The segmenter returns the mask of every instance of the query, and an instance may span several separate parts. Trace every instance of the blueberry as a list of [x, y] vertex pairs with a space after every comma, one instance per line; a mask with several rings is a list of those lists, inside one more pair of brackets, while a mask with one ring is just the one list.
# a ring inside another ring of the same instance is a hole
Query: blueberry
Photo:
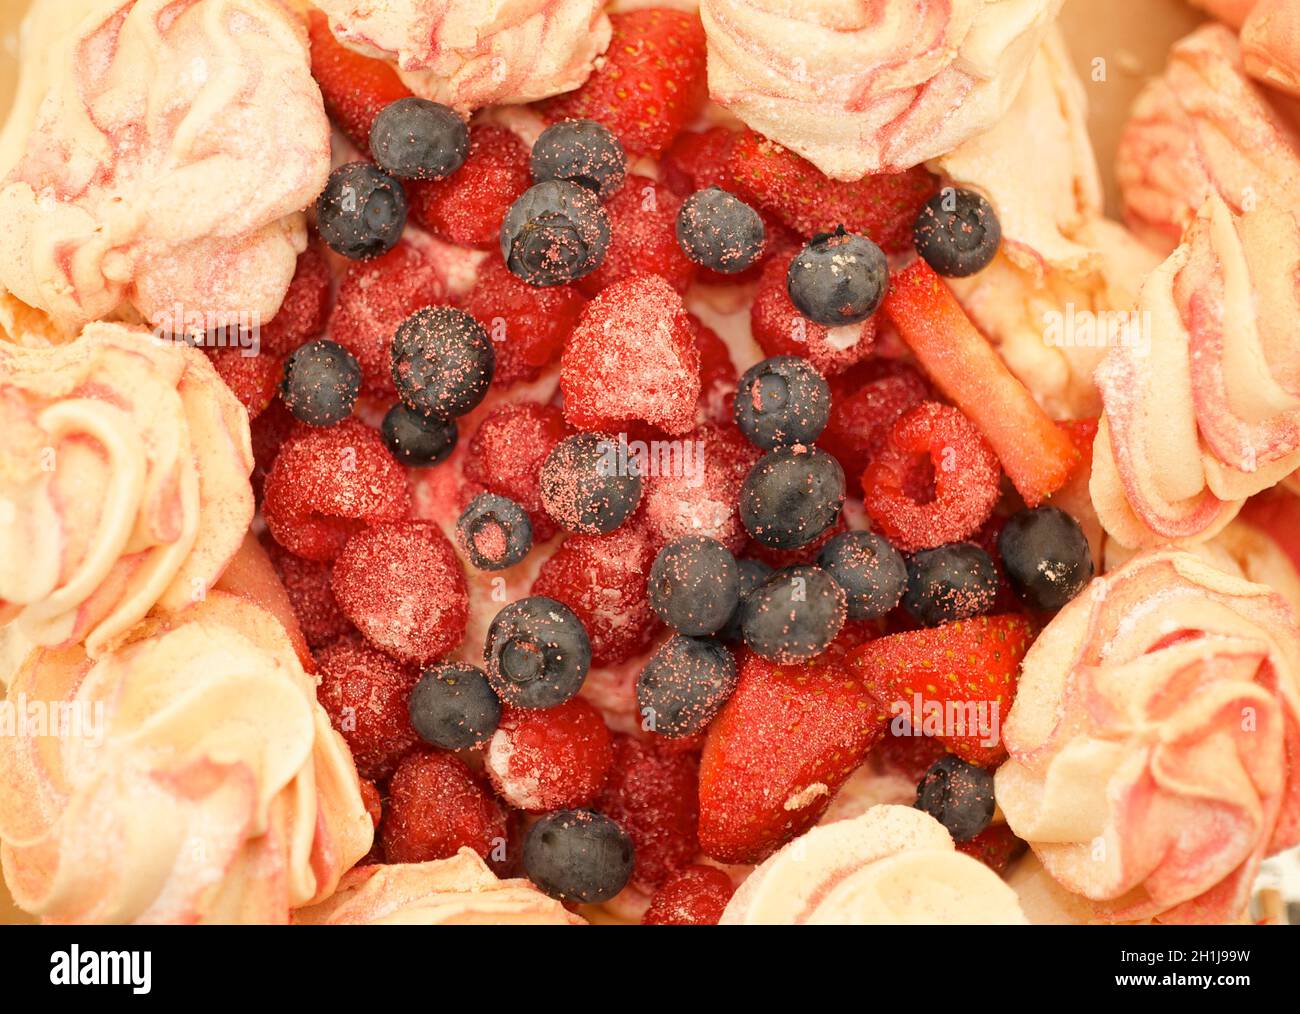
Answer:
[[377, 163], [390, 174], [403, 179], [436, 180], [446, 178], [462, 166], [469, 150], [469, 133], [465, 120], [450, 107], [421, 98], [407, 97], [391, 102], [376, 117], [369, 138], [371, 151]]
[[569, 181], [590, 190], [603, 200], [613, 195], [624, 182], [626, 171], [626, 156], [622, 145], [605, 126], [591, 119], [576, 119], [554, 124], [542, 132], [532, 148], [530, 164], [533, 180], [538, 183], [553, 180]]
[[848, 617], [855, 620], [874, 619], [885, 615], [898, 605], [907, 584], [907, 566], [902, 556], [886, 539], [871, 531], [849, 531], [833, 537], [824, 546], [817, 561], [846, 592]]
[[1030, 510], [1022, 510], [1008, 519], [999, 536], [998, 548], [1008, 579], [1017, 595], [1031, 608], [1048, 612], [1059, 610], [1080, 592], [1094, 575], [1094, 566], [1089, 543], [1077, 521], [1056, 507], [1044, 506]]
[[767, 450], [797, 444], [810, 444], [822, 433], [829, 419], [831, 396], [827, 382], [808, 360], [793, 356], [780, 356], [767, 359], [751, 367], [740, 379], [734, 402], [734, 416], [737, 426], [754, 445]]
[[556, 445], [543, 463], [540, 476], [541, 494], [545, 508], [554, 520], [568, 531], [586, 534], [601, 534], [613, 531], [633, 512], [640, 500], [643, 482], [637, 467], [627, 467], [626, 459], [619, 459], [614, 440], [585, 432], [568, 438]]
[[479, 404], [486, 394], [495, 370], [495, 351], [486, 330], [472, 315], [448, 306], [420, 309], [398, 327], [391, 346], [391, 372], [399, 397], [410, 409], [423, 414], [451, 418], [466, 414]]
[[486, 742], [497, 729], [501, 713], [500, 702], [481, 669], [464, 663], [454, 662], [432, 666], [424, 671], [408, 698], [408, 710], [412, 727], [425, 742], [447, 750], [467, 749]]
[[378, 167], [366, 162], [353, 162], [334, 170], [317, 202], [317, 223], [320, 234], [330, 248], [342, 256], [355, 260], [374, 258], [392, 249], [400, 239], [406, 223], [407, 201], [401, 183]]
[[981, 195], [966, 189], [947, 187], [926, 202], [914, 223], [914, 243], [919, 254], [938, 274], [949, 277], [964, 277], [980, 271], [990, 263], [996, 254], [1001, 240], [1000, 224], [992, 207]]
[[752, 650], [764, 658], [783, 663], [809, 658], [821, 653], [841, 630], [846, 617], [846, 597], [844, 591], [824, 569], [815, 566], [799, 565], [779, 570], [746, 598], [742, 623], [744, 641]]
[[836, 522], [845, 497], [845, 477], [839, 462], [832, 456], [817, 448], [774, 449], [752, 467], [742, 485], [739, 505], [742, 522], [756, 541], [771, 548], [794, 549], [812, 542]]
[[437, 416], [429, 416], [416, 412], [399, 402], [392, 406], [383, 419], [381, 432], [389, 450], [399, 462], [409, 467], [428, 467], [442, 462], [450, 456], [458, 442], [458, 428], [455, 421]]
[[542, 818], [528, 831], [523, 850], [524, 871], [537, 887], [554, 898], [585, 903], [598, 903], [614, 897], [625, 887], [631, 876], [635, 855], [631, 838], [614, 820], [594, 810], [559, 810]]
[[742, 625], [745, 601], [749, 594], [765, 582], [774, 572], [772, 567], [760, 560], [747, 558], [736, 560], [739, 573], [738, 602], [736, 608], [717, 636], [729, 643], [738, 643], [742, 641]]
[[951, 543], [933, 549], [920, 551], [912, 555], [907, 563], [907, 586], [903, 599], [903, 606], [915, 619], [928, 627], [985, 614], [993, 607], [997, 592], [998, 576], [993, 561], [983, 549], [972, 543]]
[[764, 246], [765, 228], [762, 218], [753, 208], [732, 194], [716, 186], [694, 192], [683, 202], [676, 220], [676, 238], [683, 251], [692, 261], [724, 274], [734, 274], [745, 270], [753, 264]]
[[593, 193], [578, 184], [562, 180], [549, 180], [533, 186], [514, 202], [503, 220], [500, 235], [501, 251], [508, 269], [523, 281], [538, 287], [560, 285], [576, 280], [596, 270], [604, 260], [610, 240], [610, 223], [607, 213]]
[[638, 709], [646, 729], [669, 738], [677, 738], [693, 735], [703, 730], [716, 716], [735, 688], [738, 679], [735, 660], [730, 651], [714, 639], [675, 635], [665, 642], [654, 654], [639, 675], [636, 686]]
[[512, 706], [528, 708], [548, 708], [565, 702], [579, 692], [590, 666], [591, 652], [587, 632], [575, 614], [566, 605], [545, 596], [531, 596], [508, 605], [497, 614], [489, 628], [485, 648], [488, 679], [500, 698]]
[[498, 570], [506, 568], [524, 559], [531, 548], [533, 539], [532, 525], [527, 512], [513, 500], [492, 493], [481, 493], [473, 499], [459, 518], [457, 528], [460, 544], [473, 565], [480, 570]]
[[884, 297], [888, 283], [888, 265], [884, 254], [878, 246], [866, 237], [845, 232], [841, 226], [835, 233], [815, 236], [792, 260], [787, 275], [787, 292], [804, 317], [829, 328], [861, 322], [873, 314]]
[[922, 810], [943, 824], [955, 841], [968, 841], [986, 829], [992, 821], [995, 804], [993, 775], [988, 771], [974, 766], [949, 753], [935, 761], [918, 784], [915, 808]]
[[291, 413], [300, 421], [313, 426], [324, 427], [332, 426], [351, 415], [362, 383], [362, 373], [356, 359], [341, 345], [327, 340], [317, 340], [301, 346], [286, 359], [281, 395]]
[[737, 606], [739, 597], [739, 569], [732, 553], [716, 539], [700, 536], [688, 536], [677, 540], [660, 550], [651, 567], [647, 583], [648, 601], [660, 619], [679, 633], [689, 635], [703, 635], [715, 633], [727, 622]]

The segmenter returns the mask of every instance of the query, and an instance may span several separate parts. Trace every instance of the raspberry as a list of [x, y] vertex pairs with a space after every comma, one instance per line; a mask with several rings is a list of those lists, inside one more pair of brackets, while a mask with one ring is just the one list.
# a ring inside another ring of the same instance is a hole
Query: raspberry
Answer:
[[390, 776], [400, 760], [420, 740], [409, 722], [407, 699], [419, 676], [418, 671], [359, 641], [343, 640], [322, 649], [316, 655], [320, 676], [317, 694], [318, 700], [350, 748], [359, 773], [364, 778], [381, 780]]
[[543, 542], [555, 535], [558, 529], [544, 508], [540, 488], [540, 470], [551, 450], [570, 433], [561, 411], [557, 407], [528, 402], [500, 406], [484, 418], [469, 443], [463, 464], [463, 473], [468, 481], [482, 485], [487, 491], [513, 499], [527, 511], [533, 526], [535, 542]]
[[344, 46], [334, 37], [325, 14], [312, 9], [309, 14], [309, 34], [311, 46], [311, 72], [320, 86], [326, 110], [331, 119], [359, 150], [368, 152], [369, 136], [374, 120], [383, 109], [392, 102], [411, 95], [392, 66], [384, 61], [362, 55]]
[[693, 754], [663, 750], [653, 743], [646, 743], [625, 735], [616, 735], [614, 739], [613, 762], [608, 781], [596, 808], [618, 822], [632, 839], [635, 849], [635, 865], [632, 884], [648, 894], [691, 862], [699, 851], [697, 835], [699, 812], [697, 779], [699, 763]]
[[469, 152], [462, 167], [446, 179], [434, 181], [411, 181], [407, 186], [411, 213], [416, 222], [432, 233], [454, 244], [485, 250], [498, 248], [501, 223], [510, 207], [531, 185], [528, 149], [512, 131], [495, 126], [481, 125], [471, 128]]
[[613, 283], [637, 274], [657, 274], [680, 293], [685, 293], [695, 278], [697, 267], [684, 253], [676, 238], [676, 220], [683, 201], [669, 188], [643, 176], [629, 175], [625, 183], [606, 203], [611, 225], [611, 242], [601, 267], [577, 282], [584, 293], [592, 297]]
[[250, 479], [257, 501], [261, 503], [264, 493], [265, 480], [284, 442], [299, 425], [281, 400], [273, 399], [266, 409], [255, 418], [250, 420], [250, 433], [255, 465]]
[[[924, 402], [902, 415], [891, 428], [888, 442], [863, 474], [866, 509], [880, 532], [902, 550], [909, 552], [963, 540], [973, 534], [989, 517], [1000, 495], [1001, 470], [997, 458], [987, 441], [959, 409], [933, 402]], [[921, 487], [927, 483], [929, 467], [933, 469], [933, 497], [927, 498]]]
[[494, 788], [510, 806], [532, 812], [590, 805], [603, 786], [613, 759], [611, 736], [597, 708], [579, 697], [544, 710], [507, 709], [488, 746], [485, 760], [487, 772]]
[[405, 472], [390, 454], [378, 433], [358, 420], [350, 419], [328, 429], [297, 428], [284, 443], [265, 481], [264, 517], [275, 541], [294, 554], [313, 560], [331, 560], [339, 554], [350, 535], [368, 523], [399, 520], [409, 515], [410, 503]]
[[872, 458], [881, 451], [888, 439], [890, 429], [897, 418], [930, 396], [928, 386], [920, 373], [906, 363], [877, 360], [862, 365], [872, 367], [874, 376], [858, 378], [859, 368], [851, 369], [852, 379], [841, 373], [847, 382], [843, 386], [833, 385], [831, 411], [827, 427], [816, 443], [836, 456], [847, 474], [860, 475]]
[[686, 198], [696, 191], [713, 186], [732, 192], [737, 188], [730, 164], [730, 154], [738, 136], [737, 132], [725, 127], [713, 127], [703, 132], [682, 132], [676, 139], [661, 161], [665, 182], [680, 198]]
[[250, 420], [260, 415], [269, 405], [275, 396], [277, 388], [283, 374], [283, 362], [279, 357], [265, 353], [254, 355], [245, 355], [244, 350], [237, 346], [227, 346], [211, 350], [209, 356], [219, 376], [247, 411]]
[[730, 878], [723, 870], [710, 866], [692, 864], [670, 877], [654, 895], [642, 921], [643, 925], [717, 925], [735, 890]]
[[582, 430], [617, 430], [620, 424], [641, 420], [674, 435], [693, 429], [700, 386], [700, 358], [692, 326], [678, 293], [663, 279], [652, 274], [623, 279], [607, 288], [587, 306], [564, 351], [560, 380], [566, 420]]
[[767, 356], [792, 355], [806, 357], [824, 375], [836, 374], [870, 355], [875, 339], [876, 325], [873, 317], [860, 323], [829, 329], [802, 316], [788, 295], [786, 280], [789, 266], [799, 250], [789, 247], [772, 254], [765, 263], [751, 309], [751, 325], [754, 338]]
[[492, 339], [497, 362], [492, 383], [500, 388], [535, 379], [544, 368], [556, 362], [586, 303], [585, 298], [571, 286], [535, 287], [519, 279], [508, 270], [498, 251], [490, 255], [479, 268], [475, 285], [461, 305], [482, 324]]
[[378, 828], [382, 817], [382, 797], [374, 783], [369, 780], [363, 778], [359, 780], [360, 792], [365, 809], [372, 822], [372, 826]]
[[699, 414], [702, 420], [725, 424], [732, 420], [732, 403], [739, 377], [727, 345], [715, 332], [692, 314], [690, 320], [693, 326], [700, 359], [701, 393], [699, 400]]
[[260, 328], [259, 337], [262, 352], [285, 357], [308, 340], [322, 334], [328, 314], [332, 285], [332, 277], [324, 244], [314, 236], [305, 251], [299, 256], [295, 273], [279, 310], [274, 317]]
[[462, 847], [469, 847], [485, 858], [505, 851], [509, 836], [507, 812], [461, 760], [453, 755], [436, 751], [416, 751], [403, 759], [390, 781], [388, 806], [379, 832], [387, 863], [416, 863], [452, 857]]
[[452, 544], [435, 525], [417, 522], [381, 524], [351, 536], [335, 563], [332, 584], [342, 610], [373, 645], [401, 660], [424, 664], [454, 649], [463, 639], [468, 621], [469, 603], [465, 576]]
[[973, 838], [955, 843], [955, 848], [983, 862], [997, 873], [1002, 875], [1012, 862], [1027, 849], [1027, 843], [1016, 836], [1006, 824], [992, 824]]
[[331, 586], [332, 567], [327, 563], [304, 559], [289, 552], [269, 538], [263, 540], [273, 564], [283, 583], [293, 609], [308, 645], [314, 649], [329, 644], [352, 630], [352, 625], [340, 608]]

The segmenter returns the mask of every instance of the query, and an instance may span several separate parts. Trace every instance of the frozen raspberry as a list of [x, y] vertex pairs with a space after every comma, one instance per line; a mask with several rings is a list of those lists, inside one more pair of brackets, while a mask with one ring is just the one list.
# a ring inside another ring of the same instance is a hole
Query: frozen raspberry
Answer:
[[557, 407], [528, 402], [500, 406], [484, 418], [469, 443], [463, 465], [465, 478], [490, 492], [510, 498], [526, 509], [532, 522], [535, 542], [543, 542], [554, 536], [558, 529], [544, 508], [540, 487], [541, 468], [553, 448], [571, 432]]
[[835, 522], [815, 539], [806, 545], [791, 549], [779, 549], [766, 546], [752, 539], [743, 551], [744, 555], [760, 560], [776, 570], [798, 565], [815, 564], [818, 556], [827, 543], [837, 535], [849, 530], [842, 512]]
[[582, 698], [574, 698], [559, 705], [541, 710], [507, 709], [489, 743], [485, 759], [487, 773], [496, 791], [511, 807], [534, 812], [590, 805], [603, 786], [613, 759], [611, 736], [598, 710]]
[[692, 861], [699, 851], [697, 833], [699, 812], [698, 793], [698, 761], [693, 754], [670, 751], [625, 735], [614, 736], [614, 760], [606, 786], [597, 803], [597, 809], [617, 821], [631, 838], [635, 847], [635, 866], [631, 883], [648, 894]]
[[274, 398], [266, 409], [255, 418], [250, 420], [250, 433], [255, 465], [250, 480], [259, 505], [263, 498], [266, 478], [284, 442], [299, 425], [282, 401]]
[[695, 278], [697, 267], [683, 252], [676, 238], [676, 220], [683, 200], [667, 187], [643, 176], [630, 175], [620, 190], [606, 204], [611, 226], [611, 241], [602, 265], [577, 283], [585, 294], [594, 296], [613, 283], [637, 274], [657, 274], [681, 293], [685, 293]]
[[[859, 367], [842, 375], [848, 381], [843, 385], [832, 385], [831, 413], [827, 427], [816, 443], [837, 457], [848, 475], [860, 475], [870, 461], [886, 444], [890, 429], [900, 415], [930, 397], [928, 385], [920, 373], [906, 363], [882, 361], [888, 364], [875, 369], [872, 376], [858, 379]], [[873, 361], [863, 365], [877, 366], [877, 361]]]
[[351, 536], [335, 563], [332, 584], [342, 610], [373, 645], [399, 659], [424, 664], [455, 648], [464, 636], [468, 620], [468, 592], [464, 573], [453, 546], [438, 527], [416, 521], [377, 525]]
[[475, 285], [461, 306], [479, 321], [492, 339], [497, 362], [492, 384], [501, 387], [535, 379], [542, 369], [556, 362], [586, 303], [585, 298], [571, 286], [536, 287], [519, 279], [508, 270], [498, 251], [490, 255], [479, 268]]
[[295, 273], [279, 310], [271, 320], [260, 327], [259, 336], [262, 353], [285, 357], [308, 340], [322, 334], [328, 314], [332, 284], [332, 277], [324, 244], [314, 235], [306, 250], [299, 256]]
[[502, 220], [510, 207], [531, 185], [528, 149], [512, 131], [495, 126], [481, 125], [471, 128], [469, 152], [461, 168], [446, 179], [434, 181], [412, 181], [407, 185], [412, 216], [416, 222], [432, 233], [454, 244], [485, 250], [497, 248]]
[[420, 676], [418, 671], [359, 641], [343, 640], [319, 650], [316, 655], [320, 676], [317, 694], [320, 703], [349, 746], [360, 776], [381, 781], [391, 775], [400, 759], [420, 741], [410, 722], [407, 707], [408, 696]]
[[736, 186], [730, 163], [731, 150], [738, 136], [737, 132], [725, 127], [714, 127], [702, 132], [684, 132], [679, 135], [661, 161], [665, 182], [679, 197], [686, 198], [696, 191], [715, 186], [733, 193]]
[[329, 338], [350, 351], [362, 369], [364, 391], [374, 394], [394, 394], [390, 346], [397, 328], [416, 311], [443, 302], [445, 295], [443, 279], [435, 266], [413, 244], [401, 243], [386, 254], [372, 260], [355, 262], [350, 265], [340, 285], [337, 303], [329, 321]]
[[[900, 549], [909, 552], [964, 540], [975, 533], [990, 515], [1000, 495], [1001, 470], [996, 455], [983, 436], [958, 408], [926, 401], [903, 414], [892, 426], [888, 442], [863, 473], [864, 503], [878, 531]], [[932, 474], [933, 492], [922, 491]]]
[[265, 353], [249, 356], [238, 346], [228, 346], [211, 350], [208, 355], [218, 374], [247, 411], [250, 420], [256, 418], [267, 408], [274, 397], [279, 383], [283, 375], [283, 362], [279, 357]]
[[705, 421], [722, 423], [732, 419], [731, 399], [735, 394], [739, 375], [732, 360], [728, 347], [717, 334], [694, 315], [690, 315], [700, 356], [701, 391], [699, 401], [698, 416]]
[[405, 472], [388, 451], [380, 435], [357, 419], [348, 419], [333, 427], [321, 429], [303, 427], [295, 431], [283, 444], [265, 482], [264, 516], [270, 532], [281, 546], [306, 559], [330, 560], [336, 557], [351, 534], [369, 523], [401, 520], [409, 514], [410, 501]]
[[649, 603], [645, 581], [657, 550], [643, 527], [632, 521], [609, 535], [571, 535], [541, 568], [532, 587], [532, 594], [551, 597], [572, 609], [586, 629], [591, 645], [594, 666], [614, 665], [646, 650], [661, 625]]
[[390, 781], [388, 805], [379, 833], [388, 863], [414, 863], [449, 858], [462, 847], [469, 847], [485, 858], [499, 856], [506, 851], [509, 835], [507, 812], [460, 759], [451, 754], [434, 751], [416, 751], [403, 759]]
[[328, 563], [301, 558], [280, 547], [273, 539], [265, 538], [264, 542], [273, 564], [283, 583], [293, 609], [308, 645], [314, 649], [328, 644], [353, 630], [352, 625], [339, 607], [331, 586], [332, 567]]
[[647, 925], [717, 925], [735, 890], [730, 878], [723, 870], [710, 866], [692, 864], [670, 877], [654, 895], [641, 923]]
[[311, 72], [320, 87], [326, 110], [332, 120], [362, 152], [367, 151], [371, 128], [379, 113], [392, 102], [412, 95], [399, 77], [394, 66], [382, 60], [363, 55], [345, 46], [336, 39], [330, 27], [328, 17], [321, 11], [312, 9], [309, 14]]
[[563, 354], [561, 378], [565, 417], [579, 429], [617, 431], [620, 425], [635, 421], [648, 423], [676, 435], [694, 427], [700, 384], [700, 359], [693, 329], [679, 295], [662, 277], [642, 274], [612, 284], [587, 306]]

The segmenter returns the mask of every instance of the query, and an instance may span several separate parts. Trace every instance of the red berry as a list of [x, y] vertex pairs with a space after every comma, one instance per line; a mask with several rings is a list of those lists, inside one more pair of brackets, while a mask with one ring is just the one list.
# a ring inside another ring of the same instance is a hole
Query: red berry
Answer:
[[610, 218], [611, 242], [601, 267], [577, 282], [584, 293], [592, 297], [613, 283], [637, 274], [657, 274], [681, 293], [685, 293], [695, 278], [697, 266], [686, 256], [676, 238], [676, 220], [683, 200], [667, 187], [643, 176], [629, 175], [623, 185], [605, 204]]
[[446, 179], [433, 181], [413, 181], [407, 184], [411, 213], [415, 221], [429, 231], [453, 244], [485, 250], [498, 249], [501, 224], [509, 207], [530, 187], [529, 150], [512, 131], [496, 126], [480, 125], [471, 128], [469, 151], [462, 167]]
[[468, 445], [462, 471], [469, 481], [483, 486], [486, 490], [516, 500], [529, 514], [536, 542], [546, 541], [559, 530], [544, 508], [540, 487], [540, 469], [553, 448], [571, 432], [558, 407], [528, 402], [499, 406], [483, 419]]
[[611, 736], [599, 711], [584, 699], [576, 698], [544, 710], [507, 709], [488, 745], [485, 761], [487, 773], [498, 794], [512, 807], [532, 812], [585, 806], [593, 802], [605, 782], [613, 757]]
[[323, 13], [312, 9], [309, 15], [312, 73], [320, 87], [328, 115], [362, 153], [368, 151], [370, 130], [376, 117], [391, 102], [411, 95], [391, 65], [358, 53], [344, 46], [336, 40]]
[[273, 399], [266, 409], [255, 418], [250, 420], [250, 434], [255, 464], [250, 480], [259, 504], [263, 501], [266, 478], [284, 442], [300, 425], [280, 399]]
[[[826, 429], [816, 443], [837, 457], [848, 475], [860, 475], [874, 456], [885, 447], [892, 425], [902, 414], [928, 398], [929, 390], [924, 378], [912, 367], [903, 362], [878, 360], [863, 365], [878, 366], [873, 377], [859, 381], [856, 376], [842, 388], [832, 387], [831, 413]], [[857, 367], [849, 373], [857, 374]]]
[[307, 340], [322, 334], [328, 313], [332, 286], [332, 276], [324, 244], [314, 236], [305, 251], [299, 256], [295, 273], [279, 310], [271, 320], [260, 328], [259, 337], [262, 352], [286, 357]]
[[379, 826], [382, 816], [382, 796], [374, 783], [367, 779], [361, 778], [359, 782], [363, 804], [375, 828]]
[[331, 584], [332, 567], [328, 563], [304, 559], [284, 549], [271, 539], [264, 539], [266, 548], [285, 589], [306, 641], [311, 648], [319, 648], [332, 642], [354, 629], [338, 605]]
[[416, 521], [377, 525], [351, 536], [335, 563], [332, 584], [342, 610], [373, 645], [401, 660], [424, 664], [452, 650], [461, 642], [467, 626], [469, 607], [465, 576], [453, 546], [437, 526]]
[[936, 738], [922, 734], [918, 729], [916, 735], [896, 735], [888, 731], [872, 754], [872, 759], [888, 770], [896, 771], [914, 783], [918, 783], [932, 764], [947, 752], [942, 742]]
[[645, 476], [641, 511], [653, 539], [660, 547], [688, 535], [703, 535], [718, 540], [734, 553], [741, 552], [749, 538], [737, 511], [740, 489], [749, 470], [759, 459], [761, 452], [746, 440], [733, 425], [706, 424], [679, 441], [680, 455], [664, 470], [662, 456], [652, 459], [651, 472]]
[[381, 780], [391, 775], [400, 759], [420, 741], [410, 723], [407, 707], [408, 696], [419, 678], [418, 671], [361, 642], [344, 640], [321, 649], [316, 655], [320, 676], [317, 694], [319, 701], [350, 748], [359, 773], [364, 778]]
[[283, 373], [283, 361], [277, 356], [264, 352], [253, 355], [245, 354], [245, 350], [236, 345], [209, 350], [209, 357], [222, 380], [248, 412], [250, 420], [261, 414], [269, 405], [274, 398]]
[[469, 847], [485, 858], [505, 850], [509, 838], [507, 812], [458, 757], [435, 751], [417, 751], [404, 758], [390, 781], [388, 803], [380, 834], [386, 860], [390, 863], [414, 863], [450, 858], [462, 847]]
[[713, 127], [703, 132], [684, 132], [679, 135], [661, 161], [665, 182], [675, 193], [684, 198], [699, 190], [714, 186], [733, 193], [737, 187], [730, 165], [730, 154], [738, 136], [737, 132], [725, 127]]
[[692, 865], [681, 870], [665, 882], [654, 895], [642, 921], [643, 925], [717, 925], [735, 890], [730, 877], [722, 870], [712, 866]]
[[698, 415], [702, 420], [723, 424], [731, 423], [732, 418], [732, 402], [738, 382], [739, 374], [732, 360], [729, 348], [717, 334], [694, 315], [690, 315], [700, 356], [701, 390]]
[[[891, 428], [888, 442], [869, 465], [863, 477], [866, 509], [880, 532], [902, 550], [911, 552], [969, 538], [988, 519], [1000, 495], [1001, 470], [992, 448], [960, 410], [934, 402], [924, 402], [899, 417]], [[932, 483], [933, 494], [927, 497], [927, 488]]]
[[955, 843], [956, 849], [978, 859], [1000, 875], [1010, 866], [1011, 862], [1027, 849], [1027, 843], [1017, 837], [1006, 823], [997, 823], [990, 826], [973, 838]]

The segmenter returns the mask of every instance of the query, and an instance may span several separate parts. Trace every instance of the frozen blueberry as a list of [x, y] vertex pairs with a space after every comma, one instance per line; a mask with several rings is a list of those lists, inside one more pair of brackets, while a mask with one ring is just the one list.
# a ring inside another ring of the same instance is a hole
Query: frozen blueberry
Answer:
[[733, 411], [737, 426], [754, 445], [767, 450], [799, 444], [810, 444], [822, 433], [829, 419], [831, 396], [827, 382], [808, 360], [793, 356], [780, 356], [764, 360], [750, 368], [739, 380]]
[[539, 183], [551, 180], [563, 180], [577, 184], [593, 192], [601, 199], [608, 199], [624, 182], [626, 170], [626, 156], [622, 145], [605, 126], [591, 119], [576, 119], [556, 123], [542, 132], [532, 148], [530, 164], [533, 180]]
[[838, 517], [845, 498], [845, 477], [839, 461], [819, 448], [774, 449], [752, 467], [743, 483], [740, 498], [740, 514], [743, 524], [756, 541], [771, 548], [794, 549], [812, 542], [834, 524]]
[[740, 557], [737, 561], [739, 579], [738, 592], [738, 600], [736, 608], [717, 636], [728, 643], [738, 643], [742, 641], [742, 627], [744, 603], [749, 594], [765, 582], [774, 572], [772, 567], [760, 560]]
[[568, 438], [556, 445], [543, 463], [540, 476], [541, 493], [544, 506], [552, 518], [568, 531], [587, 534], [600, 534], [613, 531], [636, 509], [642, 493], [642, 476], [634, 465], [619, 457], [613, 439], [585, 432]]
[[888, 285], [888, 265], [884, 254], [878, 246], [865, 236], [845, 232], [841, 226], [835, 233], [815, 236], [792, 260], [787, 275], [787, 292], [802, 316], [827, 327], [843, 326], [863, 321], [875, 312], [884, 296]]
[[519, 562], [525, 558], [532, 546], [533, 536], [531, 522], [526, 511], [515, 501], [496, 494], [481, 493], [471, 501], [458, 520], [457, 529], [460, 544], [473, 565], [480, 570], [500, 570]]
[[450, 456], [458, 442], [458, 428], [455, 420], [416, 412], [399, 402], [391, 407], [382, 421], [381, 432], [389, 450], [398, 461], [409, 467], [428, 467], [442, 462]]
[[420, 309], [398, 327], [391, 346], [391, 372], [399, 397], [412, 410], [423, 414], [452, 418], [464, 415], [478, 405], [486, 394], [495, 370], [495, 351], [486, 330], [472, 315], [449, 306]]
[[643, 726], [649, 731], [670, 738], [690, 736], [702, 731], [716, 716], [735, 688], [738, 676], [734, 657], [728, 649], [714, 639], [675, 635], [661, 645], [639, 675], [636, 686], [637, 703]]
[[745, 599], [742, 627], [745, 644], [760, 656], [781, 663], [793, 662], [820, 654], [841, 630], [846, 617], [845, 592], [824, 569], [815, 566], [799, 565], [779, 570]]
[[999, 535], [998, 548], [1008, 579], [1017, 595], [1032, 608], [1044, 611], [1058, 611], [1080, 592], [1094, 575], [1094, 566], [1089, 543], [1077, 521], [1068, 514], [1053, 506], [1043, 506], [1030, 510], [1022, 510], [1009, 519]]
[[466, 159], [469, 147], [469, 133], [465, 120], [448, 106], [417, 97], [406, 97], [390, 103], [376, 117], [370, 133], [370, 149], [377, 163], [392, 175], [403, 179], [434, 180], [443, 179], [459, 169]]
[[946, 187], [928, 201], [919, 212], [914, 227], [914, 243], [919, 254], [938, 274], [949, 277], [964, 277], [980, 271], [990, 263], [996, 254], [1001, 240], [1000, 223], [991, 205], [980, 195], [967, 189]]
[[702, 536], [688, 536], [677, 540], [660, 550], [650, 569], [647, 586], [650, 605], [665, 624], [682, 634], [698, 636], [715, 633], [727, 622], [737, 606], [739, 594], [739, 569], [732, 553], [717, 540]]
[[566, 605], [545, 596], [532, 596], [507, 605], [496, 615], [488, 631], [485, 650], [488, 680], [501, 700], [513, 706], [529, 708], [547, 708], [563, 703], [578, 693], [590, 668], [591, 650], [587, 632], [576, 615]]
[[858, 530], [843, 533], [830, 539], [823, 548], [817, 561], [846, 592], [848, 617], [855, 620], [881, 618], [899, 604], [907, 584], [907, 566], [901, 554], [885, 539], [876, 533]]
[[348, 259], [360, 260], [374, 258], [392, 249], [400, 239], [406, 223], [408, 205], [401, 183], [378, 167], [367, 162], [354, 162], [342, 166], [332, 172], [325, 188], [317, 202], [317, 223], [320, 234], [330, 248]]
[[745, 270], [753, 264], [763, 247], [765, 232], [763, 220], [757, 211], [734, 195], [716, 186], [694, 192], [683, 203], [677, 216], [675, 229], [678, 242], [688, 259], [723, 274], [734, 274]]
[[927, 813], [945, 826], [955, 841], [968, 841], [986, 829], [992, 821], [995, 805], [993, 774], [949, 754], [937, 759], [927, 771], [918, 785], [915, 807]]
[[291, 413], [300, 421], [312, 426], [325, 427], [332, 426], [351, 415], [362, 383], [362, 373], [356, 359], [342, 345], [323, 339], [303, 344], [289, 356], [285, 364], [281, 395]]
[[986, 614], [993, 606], [997, 594], [998, 578], [993, 561], [983, 549], [972, 543], [951, 543], [936, 548], [917, 552], [907, 560], [908, 579], [902, 606], [917, 620], [929, 627]]
[[545, 893], [557, 899], [586, 903], [598, 903], [614, 897], [625, 887], [631, 876], [635, 855], [631, 839], [618, 823], [607, 816], [590, 810], [560, 810], [543, 817], [529, 830], [523, 848], [524, 873]]
[[454, 662], [432, 666], [424, 671], [408, 698], [408, 711], [413, 729], [427, 743], [448, 750], [467, 749], [486, 742], [497, 729], [501, 713], [500, 702], [481, 669], [464, 663]]
[[559, 285], [574, 281], [596, 270], [604, 260], [610, 240], [609, 216], [594, 193], [577, 184], [563, 180], [547, 180], [532, 187], [513, 203], [503, 221], [500, 234], [501, 251], [508, 269], [523, 281], [538, 287]]

